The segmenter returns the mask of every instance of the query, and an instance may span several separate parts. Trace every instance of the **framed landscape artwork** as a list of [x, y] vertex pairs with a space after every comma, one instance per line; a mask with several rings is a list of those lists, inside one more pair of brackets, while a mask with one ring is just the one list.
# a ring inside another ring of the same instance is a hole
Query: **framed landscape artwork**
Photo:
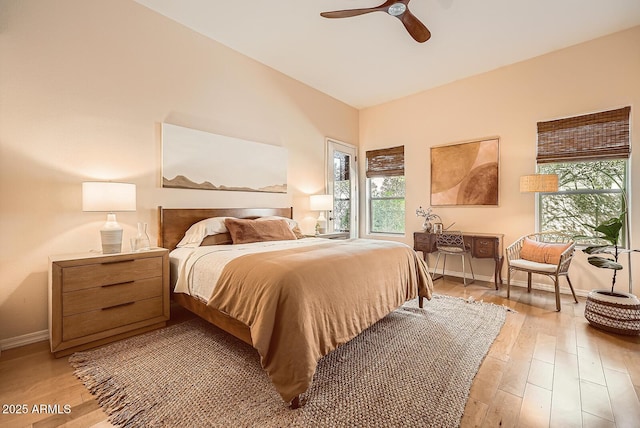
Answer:
[[279, 193], [287, 193], [287, 150], [282, 147], [239, 139], [163, 123], [162, 128], [162, 187], [171, 188]]
[[431, 147], [431, 206], [498, 206], [499, 168], [499, 137], [492, 138], [440, 146]]

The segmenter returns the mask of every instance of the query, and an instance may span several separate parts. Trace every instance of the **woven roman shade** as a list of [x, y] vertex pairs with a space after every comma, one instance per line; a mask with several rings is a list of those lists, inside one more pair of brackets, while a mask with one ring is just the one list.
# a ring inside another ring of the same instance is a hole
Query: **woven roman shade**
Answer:
[[630, 139], [629, 124], [630, 106], [624, 108], [551, 121], [537, 123], [538, 136], [537, 163], [545, 163], [581, 160], [628, 158], [630, 154]]
[[369, 151], [366, 152], [366, 178], [377, 177], [402, 176], [404, 175], [404, 146], [397, 146], [399, 147], [388, 148]]

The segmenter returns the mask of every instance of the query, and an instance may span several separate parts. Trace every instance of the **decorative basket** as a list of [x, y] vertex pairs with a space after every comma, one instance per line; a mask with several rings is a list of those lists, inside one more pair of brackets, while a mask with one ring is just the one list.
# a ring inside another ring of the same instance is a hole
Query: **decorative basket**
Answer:
[[593, 327], [618, 334], [629, 335], [640, 335], [640, 300], [632, 294], [616, 292], [625, 297], [619, 297], [608, 295], [608, 290], [592, 290], [588, 295], [585, 308], [585, 317]]

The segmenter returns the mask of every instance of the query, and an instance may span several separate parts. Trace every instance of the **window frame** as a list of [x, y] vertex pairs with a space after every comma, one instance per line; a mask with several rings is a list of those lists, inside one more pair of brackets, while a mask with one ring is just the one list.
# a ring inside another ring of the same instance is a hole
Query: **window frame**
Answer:
[[[388, 231], [374, 231], [373, 226], [374, 212], [373, 201], [378, 200], [402, 200], [406, 212], [406, 182], [404, 170], [404, 145], [392, 147], [365, 151], [366, 191], [366, 231], [368, 235], [405, 236], [406, 230], [406, 216], [402, 217], [402, 232]], [[403, 197], [396, 197], [374, 198], [372, 195], [372, 179], [379, 178], [391, 178], [393, 177], [403, 177], [404, 191]]]
[[[542, 223], [543, 215], [542, 211], [543, 207], [542, 199], [546, 196], [551, 195], [621, 195], [623, 199], [623, 203], [626, 207], [627, 213], [623, 228], [620, 234], [620, 239], [619, 248], [628, 248], [629, 237], [628, 236], [627, 225], [629, 217], [629, 202], [627, 198], [628, 190], [630, 187], [630, 158], [624, 158], [613, 159], [609, 158], [604, 158], [602, 159], [586, 159], [569, 162], [560, 162], [537, 164], [537, 171], [540, 173], [548, 173], [540, 170], [541, 165], [550, 165], [566, 163], [586, 163], [600, 161], [609, 161], [618, 160], [624, 162], [624, 177], [620, 184], [623, 188], [595, 189], [580, 189], [562, 190], [560, 189], [556, 192], [540, 192], [536, 194], [535, 203], [535, 218], [537, 231], [543, 231], [543, 227]], [[583, 248], [592, 245], [598, 245], [604, 243], [596, 238], [590, 240], [587, 238], [580, 238], [577, 242], [578, 247]]]
[[[402, 200], [405, 207], [405, 217], [406, 215], [406, 179], [404, 175], [400, 176], [396, 175], [391, 177], [368, 177], [366, 182], [367, 196], [367, 230], [368, 234], [375, 235], [405, 236], [406, 232], [406, 221], [403, 216], [402, 232], [384, 231], [373, 231], [373, 222], [374, 218], [373, 213], [373, 200]], [[372, 189], [371, 180], [377, 178], [392, 178], [394, 177], [401, 177], [405, 178], [404, 185], [405, 194], [401, 197], [372, 197], [371, 191]]]

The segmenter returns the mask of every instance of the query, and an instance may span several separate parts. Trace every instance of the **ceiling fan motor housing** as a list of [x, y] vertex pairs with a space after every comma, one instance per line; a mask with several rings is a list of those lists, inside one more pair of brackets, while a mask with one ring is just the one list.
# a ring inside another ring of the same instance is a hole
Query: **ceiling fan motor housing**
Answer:
[[398, 2], [390, 6], [387, 11], [389, 15], [396, 16], [396, 17], [401, 15], [405, 12], [407, 8], [405, 4], [403, 3]]

